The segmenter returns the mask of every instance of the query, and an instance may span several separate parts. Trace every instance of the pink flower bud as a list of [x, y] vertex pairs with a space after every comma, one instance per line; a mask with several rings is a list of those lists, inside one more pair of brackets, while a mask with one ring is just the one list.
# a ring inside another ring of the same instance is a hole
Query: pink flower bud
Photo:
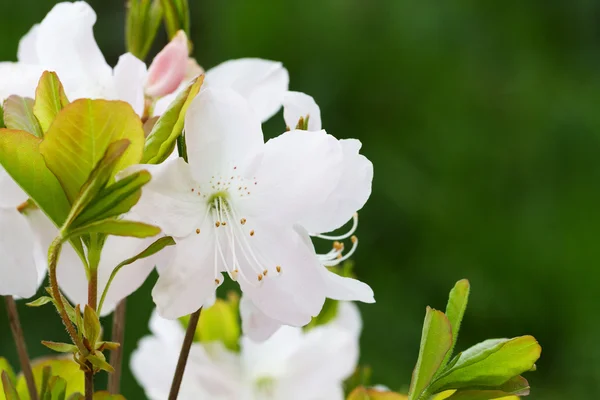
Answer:
[[176, 90], [185, 78], [188, 66], [188, 41], [186, 35], [183, 31], [179, 31], [175, 37], [157, 54], [149, 68], [146, 84], [146, 94], [151, 97], [162, 97], [171, 93]]

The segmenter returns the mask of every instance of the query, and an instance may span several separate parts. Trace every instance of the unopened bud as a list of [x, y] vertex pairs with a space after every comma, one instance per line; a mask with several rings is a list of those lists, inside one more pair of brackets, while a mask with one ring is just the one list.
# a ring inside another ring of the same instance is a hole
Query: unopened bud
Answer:
[[166, 45], [154, 59], [149, 67], [148, 76], [146, 83], [146, 94], [151, 97], [163, 97], [175, 91], [185, 78], [188, 67], [188, 41], [184, 31], [179, 31], [169, 44]]

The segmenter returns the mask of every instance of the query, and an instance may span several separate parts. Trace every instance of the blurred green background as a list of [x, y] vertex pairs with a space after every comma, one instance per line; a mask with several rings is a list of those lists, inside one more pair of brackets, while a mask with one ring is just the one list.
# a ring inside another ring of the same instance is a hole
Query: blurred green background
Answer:
[[[461, 349], [487, 338], [534, 334], [544, 348], [537, 372], [527, 374], [533, 389], [531, 399], [600, 399], [599, 293], [600, 227], [600, 2], [589, 0], [436, 1], [432, 0], [305, 0], [301, 1], [191, 0], [193, 39], [197, 61], [207, 69], [227, 59], [250, 56], [281, 60], [290, 71], [292, 89], [312, 94], [321, 106], [325, 128], [339, 138], [354, 137], [363, 141], [363, 151], [375, 164], [374, 194], [361, 214], [359, 251], [355, 258], [359, 277], [373, 286], [378, 303], [363, 307], [362, 361], [374, 368], [374, 381], [399, 390], [408, 384], [417, 353], [425, 305], [444, 309], [447, 293], [455, 281], [466, 276], [472, 282], [472, 297], [458, 344]], [[15, 60], [18, 39], [56, 3], [48, 0], [0, 1], [0, 60]], [[90, 1], [98, 14], [95, 37], [112, 64], [124, 50], [124, 1], [111, 0]], [[31, 353], [35, 356], [48, 354], [39, 339], [65, 340], [66, 335], [51, 307], [30, 309], [20, 307]], [[130, 352], [145, 333], [152, 306], [149, 294], [154, 276], [129, 301], [125, 349]], [[18, 365], [4, 310], [0, 309], [0, 352]], [[127, 371], [123, 393], [130, 399], [141, 399], [144, 395]], [[285, 127], [279, 115], [264, 127], [273, 136]]]

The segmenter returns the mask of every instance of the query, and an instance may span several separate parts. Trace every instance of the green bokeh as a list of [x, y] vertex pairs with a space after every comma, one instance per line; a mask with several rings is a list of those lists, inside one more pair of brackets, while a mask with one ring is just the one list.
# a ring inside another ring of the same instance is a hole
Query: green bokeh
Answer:
[[[471, 303], [465, 317], [458, 350], [490, 337], [506, 337], [529, 333], [537, 337], [544, 349], [537, 372], [527, 375], [533, 387], [532, 399], [600, 399], [600, 323], [597, 318], [600, 250], [600, 111], [600, 3], [589, 0], [470, 1], [396, 0], [213, 1], [191, 0], [193, 38], [196, 59], [207, 69], [227, 59], [250, 56], [281, 60], [290, 71], [292, 89], [311, 93], [321, 106], [326, 130], [340, 138], [355, 137], [363, 141], [363, 152], [375, 165], [373, 196], [361, 214], [359, 230], [360, 248], [355, 258], [358, 276], [373, 286], [378, 303], [362, 307], [365, 323], [362, 339], [362, 361], [373, 366], [375, 381], [398, 389], [407, 386], [416, 356], [426, 304], [443, 309], [449, 289], [459, 278], [469, 278], [472, 285]], [[56, 3], [44, 0], [0, 1], [0, 60], [15, 60], [18, 39]], [[123, 0], [92, 0], [99, 17], [95, 36], [112, 65], [123, 51]], [[20, 307], [31, 353], [37, 356], [49, 353], [38, 340], [65, 340], [66, 335], [51, 307], [33, 310]], [[125, 349], [130, 352], [147, 329], [154, 276], [129, 301]], [[0, 317], [0, 353], [17, 362], [3, 308]], [[130, 399], [144, 398], [129, 372], [125, 374], [124, 394]], [[264, 127], [270, 136], [281, 132], [284, 126], [280, 115]]]

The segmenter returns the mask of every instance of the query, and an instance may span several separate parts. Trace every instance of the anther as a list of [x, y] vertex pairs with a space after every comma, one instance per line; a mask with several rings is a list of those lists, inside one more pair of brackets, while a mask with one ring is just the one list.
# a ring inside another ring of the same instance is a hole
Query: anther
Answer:
[[356, 243], [358, 239], [357, 236], [353, 235], [351, 238], [351, 242], [354, 244]]
[[258, 280], [259, 282], [263, 280], [263, 275], [262, 274], [258, 274]]
[[268, 270], [266, 269], [263, 271], [263, 275], [266, 276], [267, 276], [268, 272]]
[[244, 218], [243, 217], [240, 221], [240, 222], [243, 226], [246, 222], [246, 219]]
[[224, 220], [222, 223], [223, 226], [226, 226], [227, 224]]
[[219, 285], [220, 284], [220, 280], [219, 279], [215, 279], [215, 284]]
[[194, 192], [194, 188], [191, 188], [191, 192]]
[[196, 229], [196, 234], [200, 234], [201, 230], [200, 232], [200, 229]]
[[333, 244], [333, 249], [337, 251], [341, 251], [345, 248], [344, 247], [343, 243], [339, 242], [340, 241], [335, 241]]
[[255, 234], [254, 230], [251, 230], [250, 232], [250, 236], [254, 236], [254, 232]]
[[280, 273], [282, 269], [281, 266], [276, 266], [276, 270], [279, 274]]
[[216, 227], [218, 228], [221, 224], [218, 220], [215, 224]]

